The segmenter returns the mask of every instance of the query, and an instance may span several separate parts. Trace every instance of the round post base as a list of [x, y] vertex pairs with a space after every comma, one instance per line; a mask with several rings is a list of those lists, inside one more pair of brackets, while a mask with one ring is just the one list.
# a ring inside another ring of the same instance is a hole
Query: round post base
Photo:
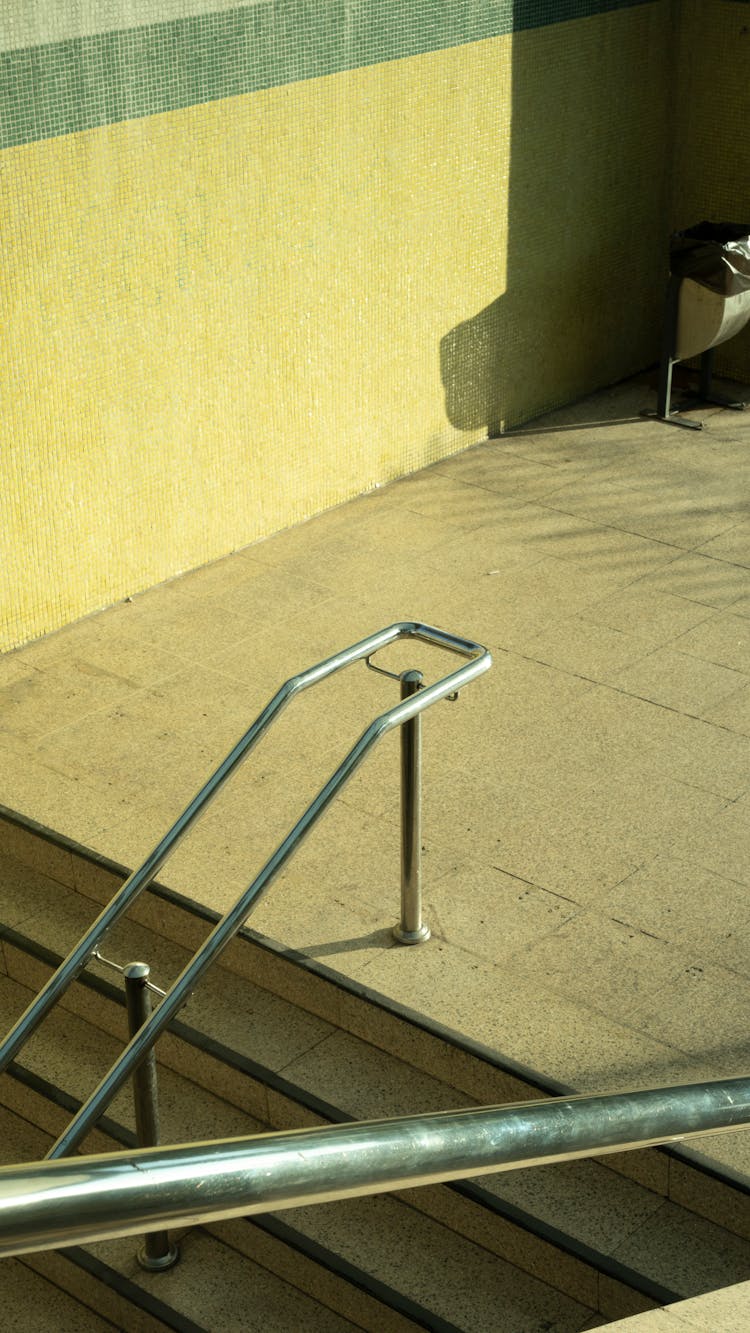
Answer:
[[430, 939], [431, 933], [429, 926], [423, 923], [418, 930], [411, 931], [405, 930], [399, 925], [394, 926], [392, 933], [395, 940], [400, 943], [410, 945], [422, 943]]
[[140, 1267], [147, 1271], [161, 1271], [170, 1268], [176, 1264], [180, 1257], [179, 1245], [171, 1243], [168, 1250], [164, 1255], [154, 1256], [149, 1255], [144, 1245], [137, 1253], [137, 1261]]

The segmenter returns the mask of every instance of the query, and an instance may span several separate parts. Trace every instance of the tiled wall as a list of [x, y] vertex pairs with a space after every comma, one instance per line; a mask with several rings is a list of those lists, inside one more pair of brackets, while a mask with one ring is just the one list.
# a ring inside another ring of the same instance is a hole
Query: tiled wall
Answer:
[[0, 648], [8, 648], [247, 543], [642, 366], [657, 354], [664, 235], [671, 0], [601, 3], [591, 0], [412, 0], [274, 0], [231, 6], [218, 0], [8, 0], [0, 16], [0, 109], [3, 253], [0, 306], [7, 337], [2, 363]]
[[[746, 0], [681, 0], [679, 42], [675, 51], [675, 94], [672, 228], [680, 229], [705, 219], [750, 224], [750, 3]], [[750, 382], [750, 327], [742, 333], [717, 350], [717, 367], [722, 373]]]

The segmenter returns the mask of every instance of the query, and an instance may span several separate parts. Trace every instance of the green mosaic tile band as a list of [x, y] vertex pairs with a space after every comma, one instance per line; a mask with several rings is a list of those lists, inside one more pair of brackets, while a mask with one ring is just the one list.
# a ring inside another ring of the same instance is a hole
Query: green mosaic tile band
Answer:
[[443, 49], [513, 32], [655, 2], [651, 0], [408, 0], [273, 0], [228, 10], [9, 51], [0, 55], [0, 149], [285, 84]]

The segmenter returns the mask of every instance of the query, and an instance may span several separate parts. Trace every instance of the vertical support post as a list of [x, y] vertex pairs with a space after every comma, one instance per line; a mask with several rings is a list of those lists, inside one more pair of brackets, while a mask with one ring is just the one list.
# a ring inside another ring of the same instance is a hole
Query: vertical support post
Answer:
[[712, 385], [715, 356], [715, 348], [711, 347], [702, 353], [700, 361], [700, 372], [699, 395], [702, 402], [712, 402]]
[[[422, 903], [421, 780], [421, 713], [401, 725], [401, 921], [393, 930], [394, 938], [402, 944], [417, 944], [430, 939], [430, 930], [421, 917]], [[408, 670], [399, 675], [402, 701], [416, 693], [421, 687], [423, 676], [419, 670]]]
[[702, 423], [679, 415], [681, 408], [673, 409], [671, 403], [673, 369], [680, 359], [677, 355], [677, 340], [680, 294], [682, 280], [680, 276], [672, 274], [669, 278], [665, 303], [664, 324], [662, 339], [662, 351], [657, 392], [657, 417], [661, 420], [680, 427], [693, 430], [702, 430]]
[[662, 334], [662, 351], [658, 387], [657, 416], [668, 421], [672, 416], [671, 398], [672, 388], [672, 371], [677, 359], [676, 354], [677, 328], [681, 280], [678, 276], [671, 274], [668, 281], [665, 300], [664, 319]]
[[663, 420], [670, 420], [672, 416], [671, 402], [672, 386], [672, 377], [674, 362], [669, 354], [664, 353], [660, 366], [657, 396], [657, 416]]
[[[133, 1089], [137, 1138], [140, 1147], [159, 1146], [159, 1122], [156, 1059], [152, 1046], [147, 1055], [133, 1073]], [[129, 1035], [131, 1040], [151, 1015], [151, 998], [148, 982], [150, 971], [149, 965], [141, 962], [132, 962], [123, 969], [125, 987]], [[166, 1269], [174, 1265], [180, 1256], [178, 1246], [170, 1242], [167, 1231], [147, 1233], [142, 1249], [137, 1254], [138, 1262], [142, 1268], [152, 1271]]]

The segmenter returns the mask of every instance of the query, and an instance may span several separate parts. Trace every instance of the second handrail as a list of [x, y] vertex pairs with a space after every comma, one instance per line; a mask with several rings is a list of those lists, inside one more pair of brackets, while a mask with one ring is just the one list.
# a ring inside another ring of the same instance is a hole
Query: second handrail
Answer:
[[489, 668], [492, 659], [484, 646], [416, 621], [402, 621], [387, 627], [286, 681], [139, 868], [130, 876], [25, 1011], [0, 1046], [0, 1073], [5, 1069], [60, 996], [92, 958], [94, 951], [135, 899], [149, 885], [165, 861], [288, 702], [304, 688], [404, 637], [415, 638], [469, 659], [464, 665], [388, 710], [373, 721], [249, 887], [215, 928], [175, 983], [151, 1021], [136, 1036], [51, 1151], [50, 1156], [60, 1156], [72, 1149], [183, 1003], [194, 983], [238, 930], [253, 905], [379, 737], [465, 685]]
[[[404, 622], [391, 628], [394, 638], [407, 635], [433, 642], [448, 640], [447, 646], [463, 655], [472, 654], [472, 659], [462, 667], [393, 706], [370, 724], [249, 886], [214, 928], [167, 993], [158, 1009], [134, 1037], [48, 1153], [49, 1158], [62, 1157], [76, 1147], [186, 1000], [200, 978], [229, 943], [245, 921], [250, 911], [307, 834], [380, 737], [460, 688], [490, 667], [491, 657], [487, 650], [415, 622]], [[366, 639], [358, 648], [357, 657], [366, 656]]]

